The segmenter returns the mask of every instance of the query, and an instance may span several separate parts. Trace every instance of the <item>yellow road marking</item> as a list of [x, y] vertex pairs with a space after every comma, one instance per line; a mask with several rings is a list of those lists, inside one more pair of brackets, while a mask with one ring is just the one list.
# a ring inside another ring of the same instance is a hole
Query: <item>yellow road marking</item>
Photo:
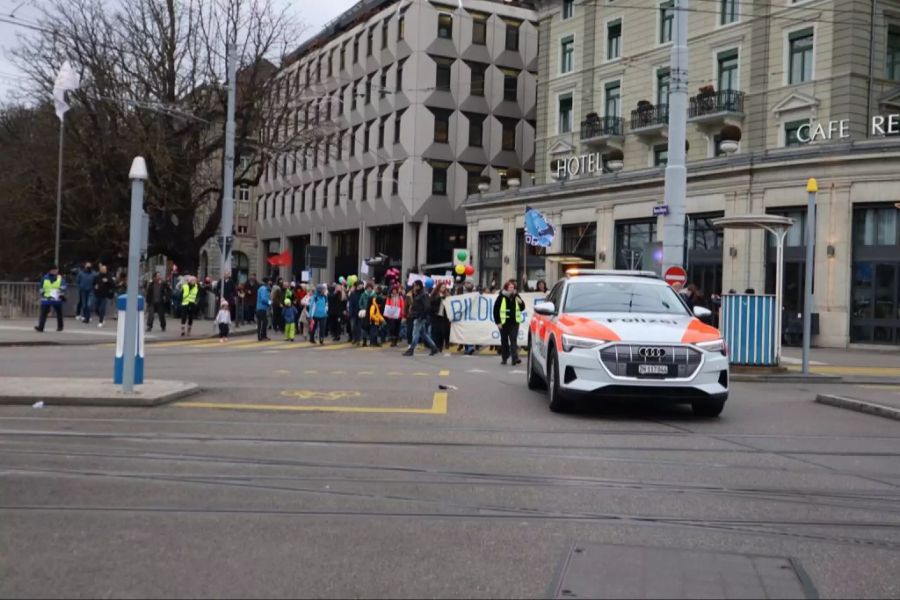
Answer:
[[414, 376], [428, 376], [429, 374], [425, 372], [415, 372], [411, 374]]
[[403, 374], [402, 372], [394, 371], [391, 371], [387, 372], [388, 377], [389, 376], [402, 376]]
[[328, 350], [335, 350], [348, 348], [352, 347], [352, 343], [341, 343], [343, 344], [338, 344], [322, 346], [318, 349], [323, 351]]
[[281, 411], [296, 412], [326, 412], [349, 413], [400, 414], [429, 414], [442, 415], [447, 413], [448, 396], [446, 392], [436, 392], [433, 396], [432, 406], [426, 409], [412, 408], [388, 408], [345, 406], [290, 406], [267, 404], [235, 404], [208, 402], [180, 402], [173, 405], [177, 407], [194, 408], [244, 410]]
[[318, 372], [318, 370], [306, 370], [305, 369], [304, 374], [317, 374]]
[[289, 374], [290, 372], [289, 370], [285, 369], [279, 369], [274, 372], [277, 374]]
[[357, 374], [361, 376], [364, 375], [372, 375], [375, 373], [371, 371], [361, 371], [357, 373]]
[[449, 376], [450, 372], [449, 370], [443, 370], [439, 371], [439, 376], [444, 377], [445, 377]]
[[331, 374], [346, 374], [346, 371], [342, 370], [334, 370], [336, 371], [331, 371]]
[[353, 390], [342, 391], [342, 390], [321, 391], [311, 390], [286, 390], [281, 392], [281, 396], [291, 397], [295, 397], [303, 399], [313, 399], [336, 400], [347, 398], [354, 398], [363, 396], [362, 392]]
[[[880, 376], [895, 376], [900, 377], [900, 368], [882, 367], [848, 366], [830, 365], [824, 366], [813, 366], [809, 368], [813, 373], [824, 374], [850, 374]], [[790, 365], [789, 369], [795, 371], [800, 371], [802, 367], [794, 365]]]

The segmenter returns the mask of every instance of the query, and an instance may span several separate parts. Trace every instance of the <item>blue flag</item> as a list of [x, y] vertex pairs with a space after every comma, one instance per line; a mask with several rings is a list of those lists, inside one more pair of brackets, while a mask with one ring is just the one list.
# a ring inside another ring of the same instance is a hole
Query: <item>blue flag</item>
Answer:
[[524, 231], [526, 244], [533, 246], [549, 247], [552, 243], [555, 233], [554, 227], [548, 223], [543, 214], [539, 211], [530, 207], [526, 207], [524, 222]]

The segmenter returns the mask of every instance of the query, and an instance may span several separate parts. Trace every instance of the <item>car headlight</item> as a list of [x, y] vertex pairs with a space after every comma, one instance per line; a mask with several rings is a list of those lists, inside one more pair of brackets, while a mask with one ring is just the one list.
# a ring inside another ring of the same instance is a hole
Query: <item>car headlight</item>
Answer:
[[574, 349], [588, 349], [596, 347], [606, 342], [607, 341], [594, 338], [581, 337], [568, 334], [563, 334], [562, 339], [562, 347], [565, 352], [569, 352]]
[[695, 345], [704, 350], [711, 352], [720, 352], [723, 356], [727, 356], [727, 345], [723, 339], [718, 340], [703, 342], [698, 343]]

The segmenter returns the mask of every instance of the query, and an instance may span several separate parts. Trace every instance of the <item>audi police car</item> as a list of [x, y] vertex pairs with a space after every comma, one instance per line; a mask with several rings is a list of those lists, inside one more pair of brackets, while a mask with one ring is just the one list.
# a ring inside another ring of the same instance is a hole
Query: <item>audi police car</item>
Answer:
[[527, 371], [528, 388], [547, 388], [551, 411], [564, 411], [574, 395], [591, 395], [601, 397], [643, 398], [672, 403], [690, 403], [696, 415], [713, 417], [720, 415], [728, 396], [729, 370], [726, 345], [718, 330], [702, 322], [711, 312], [698, 306], [691, 311], [678, 293], [651, 272], [619, 271], [571, 271], [556, 284], [544, 301], [536, 303], [528, 335], [529, 347]]

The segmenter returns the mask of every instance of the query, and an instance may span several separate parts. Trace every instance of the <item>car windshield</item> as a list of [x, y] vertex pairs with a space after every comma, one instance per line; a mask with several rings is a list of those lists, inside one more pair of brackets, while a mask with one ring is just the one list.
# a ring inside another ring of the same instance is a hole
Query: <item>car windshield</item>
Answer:
[[671, 287], [640, 282], [578, 282], [569, 284], [566, 296], [564, 312], [574, 313], [591, 312], [641, 313], [684, 315], [689, 314], [685, 306]]

